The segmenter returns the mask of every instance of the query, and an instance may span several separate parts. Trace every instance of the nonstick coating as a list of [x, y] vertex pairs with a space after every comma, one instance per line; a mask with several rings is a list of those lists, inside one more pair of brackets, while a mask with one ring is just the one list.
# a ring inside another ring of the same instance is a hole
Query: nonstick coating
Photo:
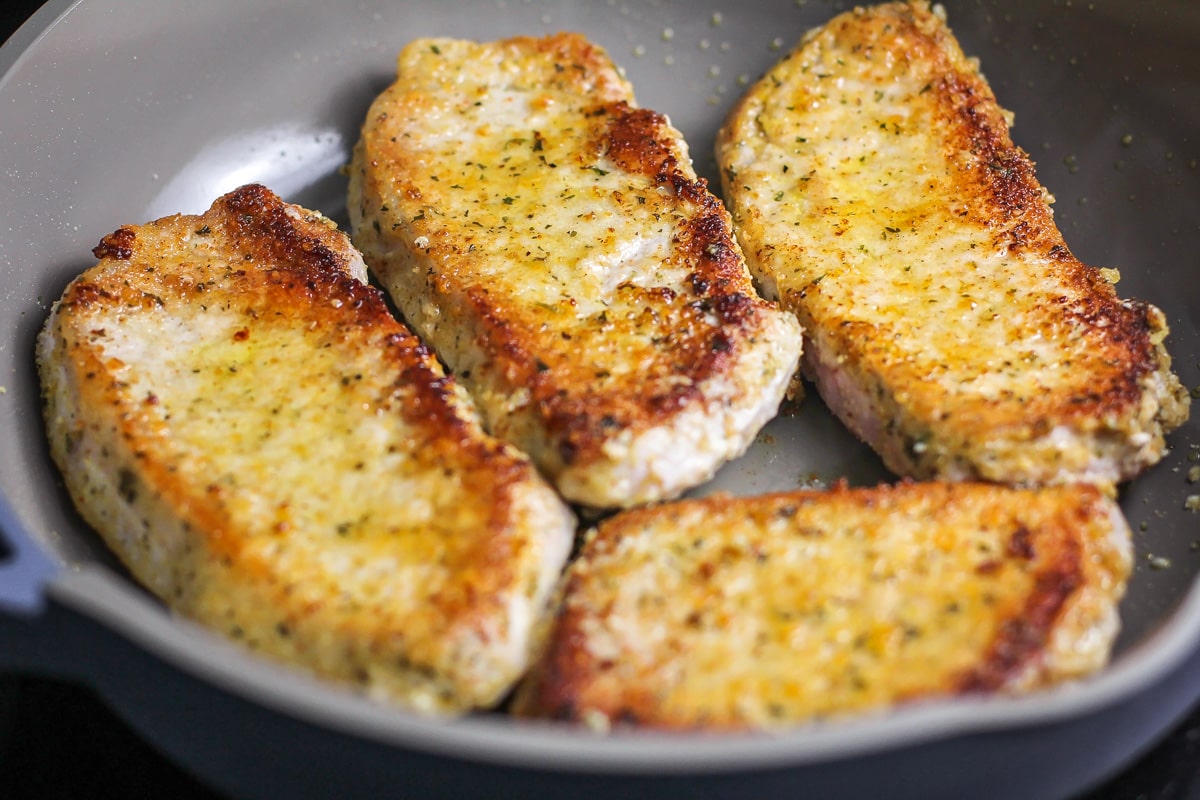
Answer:
[[[687, 137], [698, 171], [717, 185], [712, 150], [716, 128], [746, 83], [755, 79], [807, 29], [850, 5], [826, 0], [688, 3], [623, 0], [341, 3], [270, 0], [179, 3], [54, 1], [0, 51], [0, 509], [8, 554], [0, 554], [0, 662], [87, 679], [164, 748], [222, 787], [253, 797], [322, 787], [336, 779], [347, 797], [410, 781], [421, 794], [519, 796], [546, 789], [632, 796], [688, 791], [695, 796], [754, 796], [809, 788], [824, 796], [1062, 797], [1100, 778], [1142, 749], [1200, 694], [1195, 651], [1200, 640], [1200, 601], [1193, 589], [1200, 566], [1200, 515], [1184, 506], [1200, 489], [1187, 475], [1200, 460], [1200, 424], [1195, 418], [1170, 437], [1168, 458], [1120, 492], [1138, 553], [1113, 667], [1088, 683], [1020, 701], [938, 703], [877, 719], [805, 729], [774, 739], [594, 737], [566, 729], [518, 726], [493, 715], [442, 724], [383, 709], [256, 659], [170, 614], [133, 584], [71, 507], [44, 445], [32, 351], [35, 335], [65, 283], [92, 263], [91, 248], [118, 225], [203, 209], [225, 190], [252, 180], [345, 223], [345, 163], [369, 102], [392, 78], [396, 53], [411, 38], [430, 34], [483, 38], [578, 29], [608, 48], [634, 84], [640, 104], [666, 113]], [[1001, 102], [1016, 113], [1015, 140], [1034, 157], [1068, 244], [1081, 261], [1120, 269], [1120, 293], [1159, 305], [1172, 325], [1168, 346], [1184, 384], [1200, 386], [1200, 7], [1189, 0], [948, 0], [948, 18], [968, 54], [977, 55]], [[756, 492], [845, 477], [860, 485], [887, 477], [874, 455], [844, 432], [813, 395], [798, 417], [775, 420], [751, 451], [700, 491]]]

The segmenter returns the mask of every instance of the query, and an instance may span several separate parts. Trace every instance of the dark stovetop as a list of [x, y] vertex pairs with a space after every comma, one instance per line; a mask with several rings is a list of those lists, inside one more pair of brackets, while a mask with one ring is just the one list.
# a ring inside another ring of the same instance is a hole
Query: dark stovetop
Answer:
[[[162, 798], [173, 800], [223, 800], [219, 795], [158, 754], [151, 743], [146, 742], [87, 688], [32, 676], [0, 675], [0, 798], [7, 800], [48, 800]], [[1154, 749], [1117, 777], [1074, 800], [1200, 800], [1200, 707], [1196, 709]]]
[[[219, 796], [161, 756], [89, 689], [37, 676], [0, 674], [0, 798], [7, 800], [73, 798], [170, 798], [174, 800], [219, 800]], [[1196, 709], [1150, 753], [1109, 782], [1076, 800], [1200, 800], [1200, 707]], [[32, 0], [5, 0], [0, 6], [0, 40], [5, 40], [41, 4]]]

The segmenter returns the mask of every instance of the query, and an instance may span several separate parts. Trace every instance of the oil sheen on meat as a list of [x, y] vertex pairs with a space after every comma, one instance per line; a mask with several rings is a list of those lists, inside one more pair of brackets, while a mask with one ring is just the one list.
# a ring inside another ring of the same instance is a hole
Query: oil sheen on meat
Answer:
[[69, 284], [39, 336], [37, 350], [50, 446], [74, 503], [136, 578], [173, 608], [254, 649], [375, 697], [425, 713], [456, 713], [497, 703], [527, 666], [533, 629], [566, 560], [574, 534], [573, 516], [524, 455], [483, 433], [468, 398], [413, 335], [392, 317], [381, 292], [365, 284], [365, 266], [345, 235], [321, 215], [284, 202], [261, 186], [246, 186], [221, 198], [202, 216], [179, 215], [116, 230], [94, 250], [100, 262]]
[[898, 474], [919, 477], [977, 478], [1022, 484], [1081, 480], [1112, 483], [1130, 478], [1162, 458], [1165, 434], [1186, 419], [1189, 402], [1163, 346], [1168, 324], [1156, 306], [1117, 297], [1112, 272], [1084, 265], [1071, 254], [1053, 221], [1048, 193], [1038, 184], [1030, 158], [1009, 139], [1009, 120], [973, 60], [966, 58], [942, 18], [923, 1], [855, 9], [812, 31], [741, 98], [718, 136], [717, 152], [725, 193], [748, 264], [766, 292], [796, 313], [806, 332], [804, 367], [829, 407]]
[[824, 492], [807, 490], [755, 498], [711, 497], [619, 513], [591, 531], [578, 559], [567, 570], [559, 613], [550, 623], [547, 648], [518, 690], [516, 710], [519, 714], [573, 720], [601, 730], [624, 727], [720, 730], [778, 730], [819, 719], [867, 714], [935, 697], [1026, 692], [1084, 676], [1106, 664], [1118, 625], [1117, 609], [1131, 566], [1130, 531], [1115, 502], [1090, 484], [1021, 489], [990, 484], [930, 482]]
[[527, 451], [567, 499], [593, 507], [623, 507], [674, 496], [709, 478], [723, 462], [742, 453], [776, 409], [797, 365], [802, 339], [795, 319], [756, 295], [724, 207], [694, 173], [683, 137], [662, 115], [635, 106], [632, 89], [602, 49], [573, 34], [482, 43], [427, 38], [410, 43], [399, 56], [397, 80], [370, 107], [351, 166], [348, 202], [355, 244], [414, 329], [428, 342], [474, 396], [490, 430]]

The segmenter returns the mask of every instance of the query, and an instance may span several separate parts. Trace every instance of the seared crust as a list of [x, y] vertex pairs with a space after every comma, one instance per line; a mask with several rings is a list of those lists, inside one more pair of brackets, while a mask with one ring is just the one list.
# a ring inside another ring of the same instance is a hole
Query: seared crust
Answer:
[[547, 648], [517, 692], [516, 713], [580, 721], [598, 728], [633, 725], [665, 728], [772, 729], [825, 717], [864, 713], [930, 697], [983, 692], [1021, 693], [1087, 674], [1105, 664], [1117, 627], [1117, 608], [1131, 564], [1129, 530], [1114, 501], [1094, 487], [1083, 485], [1030, 490], [971, 483], [925, 483], [823, 492], [803, 491], [752, 498], [713, 497], [624, 512], [594, 528], [564, 580], [559, 614], [551, 625]]
[[37, 343], [50, 447], [76, 505], [137, 578], [172, 607], [253, 647], [381, 698], [423, 711], [454, 712], [495, 703], [527, 665], [530, 631], [567, 556], [574, 529], [571, 515], [522, 454], [483, 433], [467, 398], [412, 334], [391, 316], [380, 293], [363, 282], [366, 268], [346, 237], [321, 215], [285, 203], [261, 186], [246, 186], [221, 198], [203, 216], [175, 216], [113, 232], [94, 251], [101, 262], [71, 283], [52, 312]]
[[1084, 265], [1070, 253], [1054, 223], [1047, 194], [1035, 178], [1033, 163], [1009, 138], [1008, 121], [975, 62], [965, 57], [942, 19], [922, 1], [855, 9], [812, 32], [743, 97], [720, 133], [717, 146], [726, 195], [748, 263], [768, 293], [796, 312], [806, 332], [805, 368], [829, 406], [899, 474], [1031, 483], [1077, 480], [1113, 482], [1129, 478], [1162, 458], [1164, 434], [1187, 419], [1188, 400], [1162, 344], [1168, 330], [1162, 313], [1150, 304], [1119, 299], [1107, 272]]
[[527, 451], [569, 499], [593, 506], [625, 506], [675, 495], [708, 478], [722, 462], [743, 452], [761, 426], [774, 414], [799, 357], [801, 338], [795, 321], [757, 296], [732, 235], [728, 213], [693, 171], [682, 137], [661, 114], [634, 107], [632, 91], [603, 51], [575, 34], [480, 44], [448, 39], [416, 40], [400, 54], [397, 82], [376, 100], [365, 122], [351, 169], [349, 206], [355, 242], [408, 320], [473, 394], [491, 431]]

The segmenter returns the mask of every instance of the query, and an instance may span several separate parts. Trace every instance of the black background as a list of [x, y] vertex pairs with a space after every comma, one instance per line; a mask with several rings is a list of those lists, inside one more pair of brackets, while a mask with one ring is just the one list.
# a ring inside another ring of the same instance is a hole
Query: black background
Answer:
[[[174, 800], [221, 800], [219, 796], [159, 754], [88, 688], [36, 676], [0, 673], [0, 800], [75, 798], [170, 798]], [[1200, 800], [1200, 708], [1196, 708], [1176, 730], [1169, 732], [1158, 746], [1122, 774], [1077, 800]], [[32, 0], [0, 0], [0, 39], [7, 39], [41, 4]]]

